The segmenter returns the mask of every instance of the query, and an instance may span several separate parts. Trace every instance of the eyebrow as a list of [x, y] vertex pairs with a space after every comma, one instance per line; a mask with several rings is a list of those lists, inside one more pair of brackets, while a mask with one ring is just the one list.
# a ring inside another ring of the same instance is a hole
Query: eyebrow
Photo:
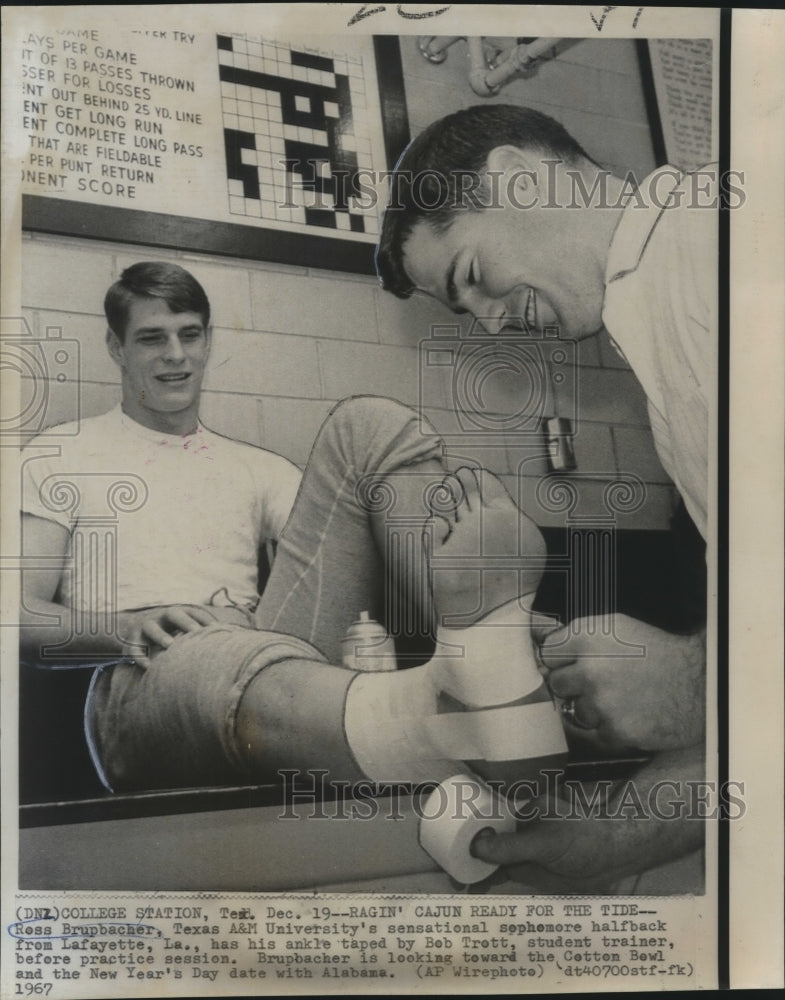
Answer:
[[[133, 331], [133, 335], [137, 336], [139, 335], [156, 334], [165, 332], [163, 327], [157, 326], [153, 326], [149, 327], [141, 327]], [[203, 325], [199, 323], [189, 323], [179, 328], [176, 332], [179, 333], [186, 331], [195, 330], [203, 331], [205, 329]]]

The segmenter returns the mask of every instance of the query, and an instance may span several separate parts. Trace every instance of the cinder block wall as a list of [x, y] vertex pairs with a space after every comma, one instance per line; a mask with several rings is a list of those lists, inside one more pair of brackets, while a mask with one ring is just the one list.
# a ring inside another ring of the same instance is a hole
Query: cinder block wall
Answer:
[[[456, 461], [475, 459], [499, 474], [538, 523], [562, 525], [568, 517], [603, 515], [607, 486], [621, 473], [633, 473], [646, 485], [643, 501], [617, 516], [619, 527], [667, 528], [675, 494], [654, 453], [643, 394], [634, 377], [602, 335], [580, 344], [577, 356], [561, 366], [565, 380], [532, 393], [530, 379], [502, 369], [488, 382], [482, 420], [455, 434], [453, 372], [429, 366], [424, 376], [420, 346], [435, 325], [457, 327], [457, 317], [423, 297], [403, 302], [380, 290], [373, 278], [329, 271], [27, 233], [23, 239], [23, 312], [33, 337], [59, 336], [78, 342], [78, 369], [71, 351], [61, 382], [52, 371], [46, 423], [103, 413], [119, 399], [119, 373], [104, 348], [103, 295], [125, 266], [144, 258], [179, 261], [204, 284], [213, 306], [214, 347], [203, 400], [202, 420], [214, 430], [272, 449], [303, 466], [319, 424], [337, 400], [359, 392], [391, 395], [422, 409], [438, 430], [449, 435], [448, 446]], [[568, 45], [554, 62], [543, 64], [531, 79], [515, 81], [493, 100], [527, 103], [559, 118], [594, 157], [617, 171], [635, 170], [643, 175], [654, 167], [633, 43], [624, 39]], [[480, 102], [468, 86], [464, 43], [457, 44], [441, 67], [424, 61], [412, 37], [401, 42], [412, 133], [455, 108]], [[548, 467], [541, 439], [501, 433], [489, 445], [488, 428], [506, 429], [527, 400], [544, 414], [575, 417], [578, 507], [555, 502], [542, 481]]]

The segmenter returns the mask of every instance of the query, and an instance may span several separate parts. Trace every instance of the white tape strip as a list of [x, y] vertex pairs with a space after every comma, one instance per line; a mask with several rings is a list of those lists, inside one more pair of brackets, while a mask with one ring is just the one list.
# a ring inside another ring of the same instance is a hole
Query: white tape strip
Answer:
[[445, 713], [422, 720], [423, 742], [438, 749], [440, 756], [466, 761], [471, 760], [499, 761], [524, 759], [565, 753], [567, 749], [566, 740], [559, 714], [551, 701], [462, 713]]
[[482, 760], [491, 762], [523, 760], [567, 753], [567, 744], [559, 713], [549, 701], [473, 712], [434, 714], [426, 717], [392, 718], [379, 715], [360, 727], [346, 727], [351, 748], [359, 765], [369, 779], [379, 782], [413, 782], [440, 781], [465, 765], [465, 761]]
[[[377, 782], [419, 782], [444, 779], [462, 768], [465, 761], [513, 761], [566, 753], [567, 747], [561, 718], [550, 700], [525, 705], [511, 704], [534, 692], [543, 682], [537, 667], [530, 635], [521, 624], [521, 609], [514, 602], [494, 612], [495, 625], [468, 628], [457, 633], [463, 643], [464, 659], [433, 659], [429, 665], [406, 671], [364, 674], [356, 677], [348, 689], [344, 719], [347, 740], [357, 763], [367, 777]], [[438, 694], [443, 691], [478, 711], [438, 713]], [[489, 661], [489, 642], [493, 650], [492, 666], [472, 669], [472, 665]]]

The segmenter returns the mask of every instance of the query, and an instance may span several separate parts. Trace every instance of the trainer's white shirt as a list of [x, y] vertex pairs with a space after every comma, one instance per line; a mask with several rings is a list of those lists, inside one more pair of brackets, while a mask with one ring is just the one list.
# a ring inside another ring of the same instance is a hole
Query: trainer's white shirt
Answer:
[[606, 289], [603, 312], [603, 323], [644, 388], [656, 449], [664, 467], [678, 489], [693, 520], [705, 539], [707, 527], [710, 400], [714, 392], [717, 344], [718, 238], [718, 210], [710, 205], [708, 171], [698, 171], [698, 182], [669, 166], [654, 172], [640, 185], [641, 199], [632, 198], [623, 213], [612, 241], [606, 271]]

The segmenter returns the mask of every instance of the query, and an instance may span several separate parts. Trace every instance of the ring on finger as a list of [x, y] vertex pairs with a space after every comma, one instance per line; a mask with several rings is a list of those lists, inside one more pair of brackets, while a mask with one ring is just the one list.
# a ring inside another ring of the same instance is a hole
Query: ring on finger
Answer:
[[586, 730], [594, 728], [581, 722], [577, 717], [576, 708], [576, 698], [572, 697], [563, 701], [560, 708], [562, 716], [567, 721], [573, 726], [577, 728]]

